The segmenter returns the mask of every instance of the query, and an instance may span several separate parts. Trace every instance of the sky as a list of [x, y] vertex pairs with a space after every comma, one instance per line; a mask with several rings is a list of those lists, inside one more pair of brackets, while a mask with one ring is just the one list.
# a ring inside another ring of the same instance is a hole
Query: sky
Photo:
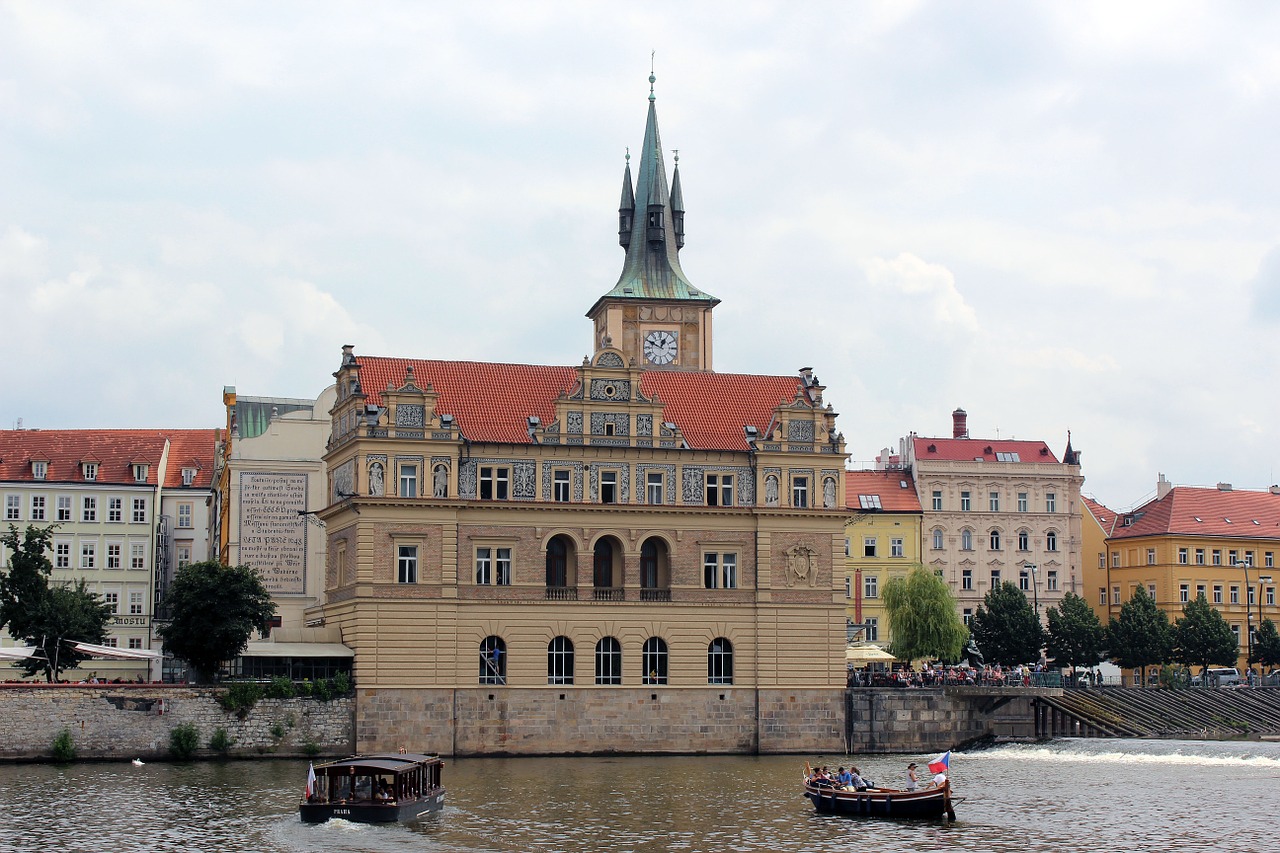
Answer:
[[725, 372], [787, 374], [812, 366], [836, 411], [855, 468], [910, 434], [950, 437], [952, 409], [964, 407], [973, 437], [1044, 440], [1060, 455], [1070, 431], [1090, 496], [1121, 510], [1152, 496], [1159, 473], [1175, 484], [1264, 488], [1280, 481], [1280, 161], [1280, 3], [1088, 2], [310, 3], [0, 2], [0, 331], [8, 362], [0, 374], [0, 428], [208, 428], [224, 424], [223, 386], [249, 396], [316, 397], [331, 381], [344, 343], [365, 355], [576, 365], [593, 347], [587, 308], [618, 281], [617, 209], [626, 148], [641, 147], [652, 64], [663, 147], [679, 153], [687, 216], [681, 263], [692, 284], [716, 296], [714, 368]]

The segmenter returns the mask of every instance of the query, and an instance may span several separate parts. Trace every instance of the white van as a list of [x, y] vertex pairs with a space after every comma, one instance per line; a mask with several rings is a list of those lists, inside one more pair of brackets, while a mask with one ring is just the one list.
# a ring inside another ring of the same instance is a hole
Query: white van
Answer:
[[1242, 681], [1237, 667], [1212, 667], [1206, 669], [1199, 675], [1192, 678], [1192, 685], [1206, 685], [1212, 687], [1221, 687], [1237, 685]]

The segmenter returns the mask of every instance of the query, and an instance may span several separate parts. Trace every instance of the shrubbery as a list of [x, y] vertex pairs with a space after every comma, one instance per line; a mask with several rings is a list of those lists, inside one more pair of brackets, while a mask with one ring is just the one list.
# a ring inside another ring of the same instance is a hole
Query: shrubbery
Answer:
[[194, 756], [199, 747], [199, 732], [195, 724], [188, 722], [176, 726], [169, 732], [169, 748], [171, 753], [180, 760], [188, 760]]
[[54, 760], [59, 763], [67, 763], [75, 760], [77, 753], [71, 733], [69, 729], [64, 728], [55, 737], [52, 742], [52, 751]]

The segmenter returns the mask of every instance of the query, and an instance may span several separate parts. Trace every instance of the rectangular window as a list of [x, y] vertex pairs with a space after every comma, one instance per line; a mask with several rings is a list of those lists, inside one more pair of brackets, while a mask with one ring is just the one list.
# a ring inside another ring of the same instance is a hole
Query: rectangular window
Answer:
[[969, 491], [961, 491], [961, 512], [969, 512], [971, 509], [971, 496]]
[[1023, 591], [1030, 591], [1031, 587], [1030, 580], [1030, 573], [1026, 570], [1020, 570], [1019, 575], [1019, 589]]
[[845, 595], [846, 599], [852, 599], [852, 580], [849, 576], [845, 576]]
[[932, 495], [932, 509], [935, 511], [942, 511], [942, 490], [933, 490]]
[[1229, 550], [1228, 553], [1227, 565], [1235, 566], [1238, 562], [1238, 555], [1236, 550]]
[[97, 518], [97, 498], [94, 496], [84, 496], [82, 499], [82, 522], [95, 522]]
[[599, 502], [607, 504], [613, 504], [618, 502], [618, 471], [603, 471], [600, 473]]
[[1046, 590], [1050, 591], [1054, 591], [1058, 590], [1058, 575], [1056, 570], [1048, 570], [1046, 573]]
[[866, 617], [864, 621], [865, 625], [865, 639], [869, 642], [874, 642], [878, 641], [878, 617]]
[[109, 647], [114, 648], [118, 647], [118, 638], [114, 637], [109, 637], [103, 640], [103, 645]]
[[122, 521], [122, 511], [123, 499], [118, 497], [108, 498], [108, 522], [113, 523], [118, 523]]
[[11, 494], [5, 496], [5, 519], [9, 521], [21, 520], [20, 506], [21, 508], [21, 496], [17, 494]]
[[176, 548], [176, 561], [179, 568], [191, 564], [192, 560], [192, 549], [190, 545], [178, 545]]
[[492, 584], [492, 549], [488, 548], [478, 548], [476, 551], [475, 562], [475, 581], [477, 585], [487, 585]]
[[42, 495], [32, 495], [30, 505], [30, 517], [32, 521], [42, 521], [46, 520], [46, 497]]
[[722, 587], [726, 589], [732, 589], [737, 588], [737, 578], [736, 555], [727, 553], [721, 555], [721, 571]]
[[878, 577], [874, 575], [868, 575], [864, 577], [864, 597], [868, 599], [873, 599], [878, 598]]
[[972, 608], [964, 608], [962, 616], [963, 624], [967, 627], [971, 626], [973, 618], [973, 613]]
[[1239, 589], [1237, 585], [1231, 585], [1229, 589], [1229, 603], [1237, 606], [1240, 602]]
[[990, 573], [990, 584], [992, 589], [994, 589], [1000, 585], [1002, 579], [1001, 570], [997, 569], [993, 569]]
[[82, 543], [80, 569], [94, 569], [96, 566], [96, 543], [85, 542], [87, 543]]
[[119, 592], [106, 592], [103, 596], [105, 604], [109, 607], [112, 614], [119, 614]]
[[1018, 512], [1024, 513], [1028, 511], [1029, 503], [1029, 497], [1027, 492], [1018, 492]]
[[145, 523], [147, 519], [146, 502], [146, 498], [134, 498], [132, 504], [132, 523]]
[[1156, 585], [1153, 583], [1148, 585], [1147, 591], [1150, 598], [1154, 601], [1156, 600]]
[[194, 481], [196, 473], [196, 469], [192, 468], [183, 468], [181, 472], [182, 484], [184, 486], [190, 487]]
[[106, 569], [118, 570], [122, 568], [122, 545], [118, 543], [108, 543], [106, 547]]
[[1212, 565], [1217, 566], [1222, 565], [1222, 553], [1220, 549], [1213, 549], [1211, 553]]
[[904, 557], [904, 540], [901, 538], [891, 538], [891, 557], [900, 558]]
[[55, 545], [55, 568], [62, 569], [69, 569], [71, 566], [71, 553], [72, 547], [70, 542], [57, 542]]
[[651, 505], [661, 505], [664, 501], [663, 490], [664, 492], [664, 473], [660, 471], [650, 471], [646, 473], [646, 502]]
[[509, 496], [509, 468], [499, 467], [481, 466], [479, 472], [479, 498], [483, 500], [507, 500]]
[[129, 592], [129, 615], [143, 615], [143, 600], [144, 596], [143, 592], [137, 591]]
[[1153, 547], [1146, 550], [1147, 565], [1156, 565], [1156, 551]]
[[1000, 502], [999, 493], [995, 491], [989, 492], [989, 512], [999, 512], [1000, 508]]
[[98, 470], [98, 464], [96, 463], [87, 462], [82, 464], [83, 476], [86, 481], [95, 481]]
[[1112, 604], [1117, 605], [1121, 604], [1121, 592], [1119, 586], [1112, 586]]
[[1207, 589], [1206, 585], [1202, 584], [1198, 584], [1196, 588], [1197, 592], [1197, 597], [1205, 597], [1207, 594]]
[[407, 498], [416, 498], [418, 495], [418, 466], [415, 464], [401, 464], [399, 471], [399, 496]]
[[973, 577], [971, 569], [962, 569], [961, 586], [961, 590], [973, 590]]
[[400, 545], [397, 550], [397, 582], [403, 584], [417, 584], [418, 551], [417, 546]]
[[864, 557], [871, 557], [873, 558], [877, 556], [877, 537], [873, 536], [864, 536]]
[[793, 478], [792, 485], [792, 506], [795, 508], [808, 508], [808, 478], [803, 476], [798, 476]]
[[495, 581], [497, 585], [511, 585], [511, 548], [497, 548], [495, 551], [495, 570], [496, 574]]
[[1205, 565], [1205, 549], [1201, 548], [1197, 548], [1195, 551], [1195, 565]]
[[1274, 568], [1274, 559], [1273, 552], [1268, 551], [1264, 553], [1264, 566], [1268, 568]]
[[128, 639], [128, 648], [131, 650], [142, 650], [142, 638], [138, 637], [132, 637]]
[[476, 584], [481, 585], [511, 585], [511, 548], [476, 548]]
[[1179, 564], [1185, 565], [1189, 563], [1189, 549], [1184, 547], [1178, 548], [1178, 560]]
[[1254, 587], [1250, 586], [1247, 593], [1247, 604], [1251, 606], [1257, 603], [1257, 598]]
[[136, 463], [133, 466], [133, 474], [136, 483], [145, 483], [148, 476], [148, 465], [144, 464]]
[[1056, 512], [1056, 493], [1050, 492], [1046, 494], [1046, 512], [1051, 513]]
[[861, 509], [875, 510], [879, 510], [883, 509], [882, 502], [879, 495], [874, 495], [864, 494], [859, 496], [859, 504]]
[[1213, 604], [1221, 604], [1223, 601], [1223, 587], [1219, 584], [1215, 584], [1213, 587]]
[[71, 520], [72, 506], [72, 498], [69, 496], [58, 496], [57, 501], [57, 521], [64, 522]]
[[1183, 583], [1179, 585], [1179, 599], [1180, 603], [1185, 603], [1189, 602], [1189, 584]]
[[850, 537], [845, 536], [844, 541], [844, 556], [848, 558], [851, 554], [851, 542]]
[[720, 475], [708, 474], [706, 478], [706, 492], [707, 506], [733, 506], [733, 475], [724, 474]]
[[1105, 588], [1099, 588], [1099, 605], [1104, 606], [1107, 604], [1107, 596]]
[[189, 503], [179, 503], [177, 506], [177, 528], [193, 528], [193, 505]]
[[1268, 606], [1273, 606], [1276, 604], [1275, 587], [1266, 587], [1265, 604]]
[[42, 480], [46, 479], [47, 473], [47, 462], [43, 461], [34, 461], [32, 464], [32, 468], [33, 478], [36, 480]]
[[1111, 555], [1112, 557], [1112, 568], [1120, 568], [1120, 552], [1114, 550]]
[[566, 470], [555, 470], [553, 473], [553, 500], [557, 502], [569, 502], [571, 499], [570, 484], [570, 471]]
[[[709, 589], [721, 588], [726, 589], [732, 589], [737, 588], [737, 559], [735, 553], [713, 553], [709, 552], [704, 554], [704, 588]], [[848, 591], [848, 581], [846, 577], [846, 588]]]
[[131, 569], [145, 569], [145, 543], [131, 543]]

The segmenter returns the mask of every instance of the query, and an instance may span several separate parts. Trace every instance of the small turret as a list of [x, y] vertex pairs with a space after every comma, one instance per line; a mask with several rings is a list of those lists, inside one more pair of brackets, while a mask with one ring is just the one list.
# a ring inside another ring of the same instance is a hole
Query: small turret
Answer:
[[630, 248], [631, 234], [634, 222], [635, 206], [635, 200], [630, 169], [630, 156], [628, 147], [625, 159], [626, 163], [619, 212], [619, 243], [625, 249]]
[[679, 158], [678, 149], [674, 149], [674, 167], [670, 198], [674, 233], [678, 250], [684, 247], [684, 217], [685, 213], [683, 203], [679, 170]]

